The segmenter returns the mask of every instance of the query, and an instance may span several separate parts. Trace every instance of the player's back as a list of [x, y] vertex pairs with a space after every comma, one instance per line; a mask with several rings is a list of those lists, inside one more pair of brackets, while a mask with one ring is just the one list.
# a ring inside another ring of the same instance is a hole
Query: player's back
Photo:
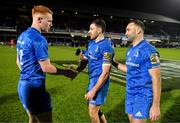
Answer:
[[[37, 57], [41, 49], [42, 45], [47, 45], [47, 42], [43, 36], [41, 36], [40, 32], [37, 30], [33, 28], [29, 28], [21, 34], [18, 38], [17, 43], [17, 47], [18, 57], [20, 65], [21, 70], [20, 75], [20, 79], [44, 79], [45, 77], [45, 75], [42, 70], [38, 62], [38, 57]], [[48, 46], [43, 46], [46, 47]], [[46, 55], [45, 57], [47, 57]]]

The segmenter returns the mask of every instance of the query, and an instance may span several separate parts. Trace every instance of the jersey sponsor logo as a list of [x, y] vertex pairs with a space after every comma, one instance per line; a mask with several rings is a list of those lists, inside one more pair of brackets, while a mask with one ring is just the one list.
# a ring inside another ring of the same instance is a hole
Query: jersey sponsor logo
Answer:
[[88, 55], [91, 59], [98, 60], [98, 58], [91, 56], [93, 55], [88, 54]]
[[155, 53], [150, 56], [151, 64], [155, 64], [160, 63], [160, 61], [157, 53]]
[[105, 52], [103, 55], [103, 59], [106, 60], [111, 60], [112, 56], [112, 54], [108, 52]]
[[140, 117], [142, 117], [142, 115], [140, 111], [136, 113], [135, 116]]
[[137, 64], [130, 62], [126, 62], [126, 66], [127, 65], [135, 67], [139, 67], [139, 64]]

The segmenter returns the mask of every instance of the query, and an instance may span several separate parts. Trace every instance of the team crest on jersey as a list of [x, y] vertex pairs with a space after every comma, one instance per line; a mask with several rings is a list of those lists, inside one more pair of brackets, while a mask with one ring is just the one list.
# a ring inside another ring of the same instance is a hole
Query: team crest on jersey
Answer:
[[95, 48], [95, 52], [97, 52], [99, 47], [98, 46]]
[[134, 54], [135, 57], [138, 57], [139, 55], [139, 50], [136, 50]]
[[160, 62], [159, 58], [157, 53], [153, 53], [155, 54], [152, 54], [150, 58], [151, 62], [151, 64], [156, 64]]
[[106, 60], [110, 60], [112, 58], [112, 54], [108, 52], [105, 52], [103, 56], [103, 59]]

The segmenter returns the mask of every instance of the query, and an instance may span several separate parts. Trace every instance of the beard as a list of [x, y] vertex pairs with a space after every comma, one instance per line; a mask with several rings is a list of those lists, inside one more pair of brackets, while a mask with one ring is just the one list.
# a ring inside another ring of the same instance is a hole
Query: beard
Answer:
[[97, 35], [90, 35], [90, 39], [93, 40], [94, 40], [99, 36]]
[[137, 37], [135, 36], [137, 35], [133, 34], [129, 36], [127, 36], [127, 41], [129, 42], [133, 42], [133, 40]]

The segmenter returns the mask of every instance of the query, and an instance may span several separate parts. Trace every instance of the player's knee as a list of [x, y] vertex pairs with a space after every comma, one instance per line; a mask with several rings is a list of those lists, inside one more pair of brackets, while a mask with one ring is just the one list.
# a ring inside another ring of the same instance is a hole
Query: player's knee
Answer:
[[95, 118], [98, 116], [98, 111], [94, 110], [89, 110], [89, 116], [94, 119]]

